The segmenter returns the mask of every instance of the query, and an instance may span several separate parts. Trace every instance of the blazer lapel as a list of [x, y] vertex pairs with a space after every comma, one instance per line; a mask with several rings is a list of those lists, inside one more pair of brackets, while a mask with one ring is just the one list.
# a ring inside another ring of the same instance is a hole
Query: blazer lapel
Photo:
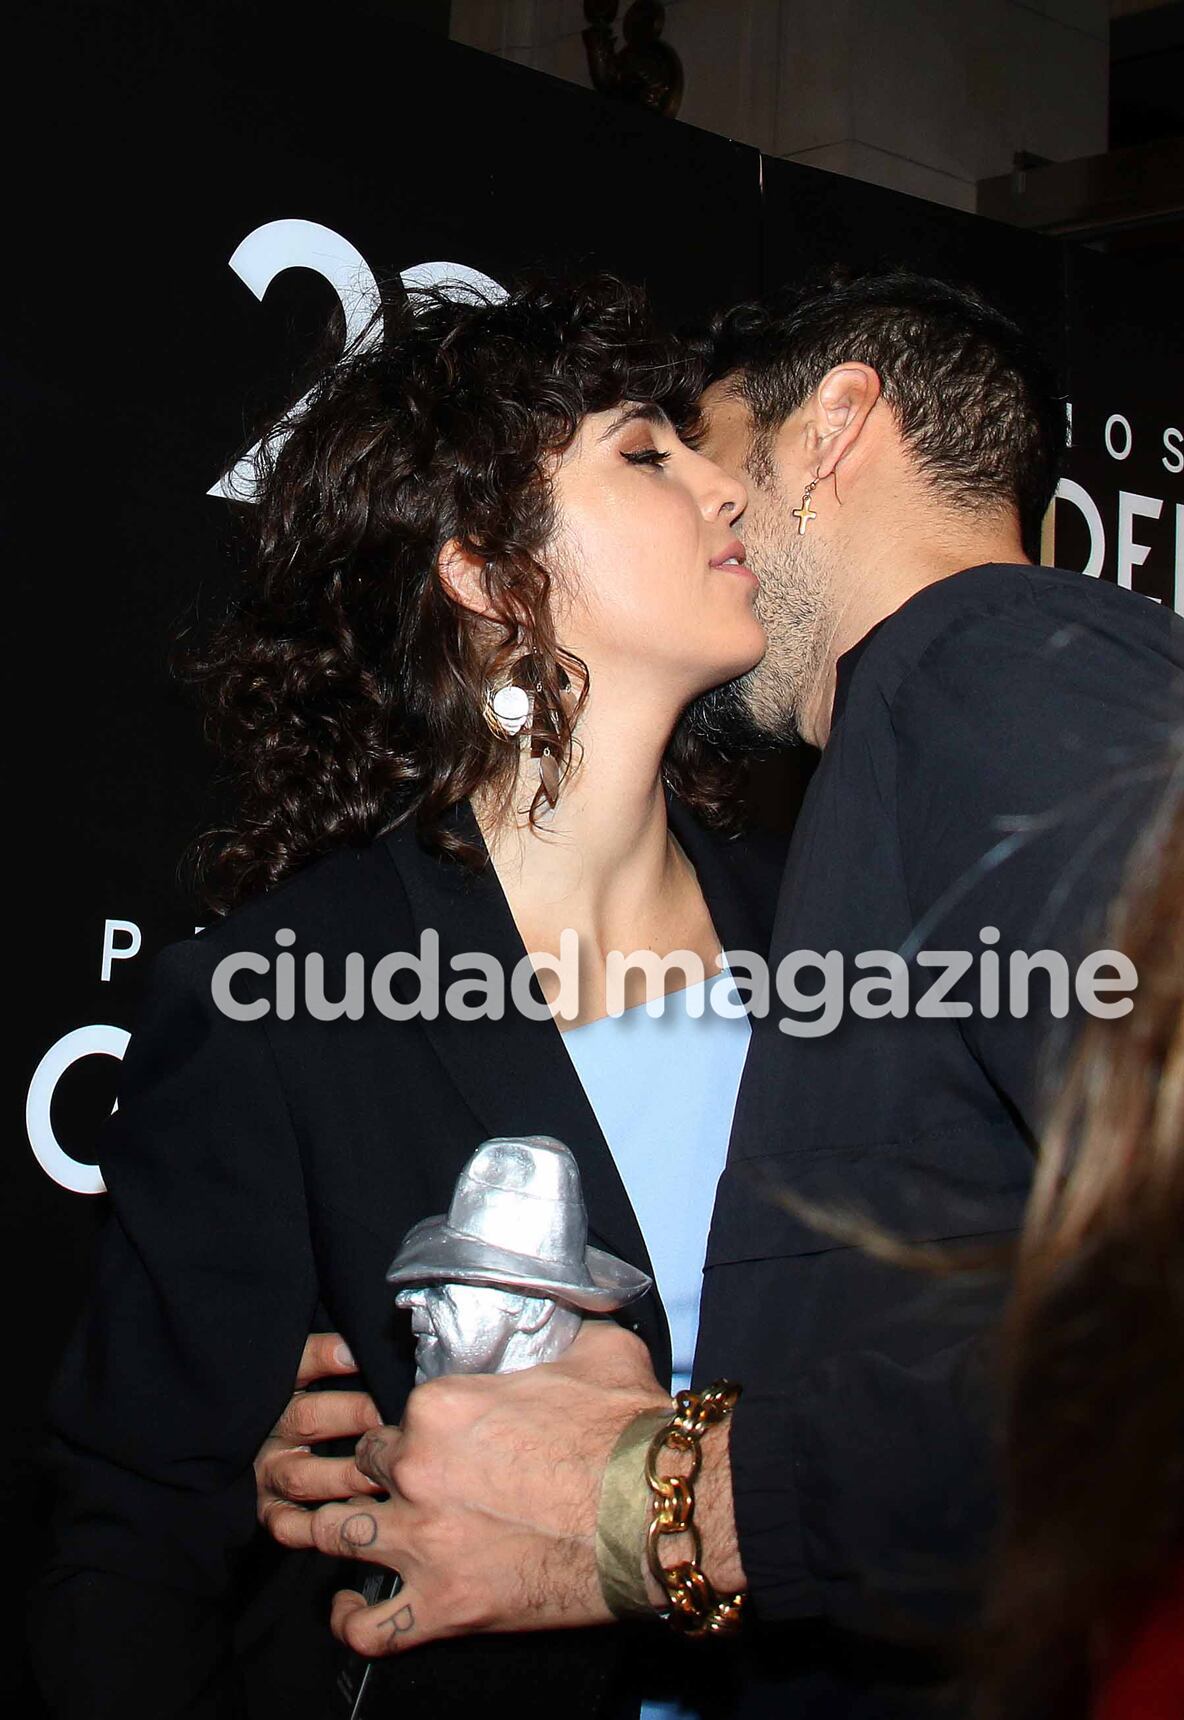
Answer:
[[[547, 1133], [558, 1137], [570, 1148], [579, 1163], [592, 1241], [653, 1276], [653, 1269], [640, 1228], [611, 1153], [553, 1019], [529, 1020], [509, 998], [509, 977], [526, 952], [495, 871], [488, 863], [478, 872], [428, 853], [408, 826], [398, 826], [382, 839], [403, 883], [417, 936], [430, 929], [438, 934], [441, 1007], [436, 1019], [421, 1022], [439, 1059], [471, 1109], [478, 1126], [472, 1147], [488, 1136]], [[478, 979], [477, 966], [464, 958], [476, 954], [493, 959], [507, 983], [502, 1019], [459, 1020], [442, 1006], [448, 986], [460, 978]], [[659, 1372], [670, 1369], [670, 1342], [665, 1314], [655, 1290], [626, 1312], [651, 1349]], [[456, 812], [457, 829], [484, 850], [477, 824], [467, 804]]]
[[[652, 1263], [618, 1169], [553, 1020], [534, 1021], [521, 1014], [508, 999], [501, 1021], [457, 1019], [445, 1010], [422, 1024], [440, 1061], [472, 1111], [476, 1127], [472, 1146], [492, 1135], [553, 1134], [570, 1146], [580, 1165], [591, 1236], [596, 1243], [653, 1276]], [[462, 958], [472, 953], [494, 958], [506, 980], [526, 953], [495, 871], [488, 862], [479, 873], [428, 853], [408, 826], [398, 826], [381, 839], [404, 887], [417, 937], [429, 929], [438, 933], [441, 992], [463, 972], [476, 973]], [[749, 867], [672, 797], [667, 797], [670, 824], [697, 873], [711, 917], [725, 950], [767, 953], [776, 892], [772, 864]], [[650, 1347], [660, 1377], [670, 1377], [670, 1338], [665, 1314], [655, 1289], [630, 1311], [630, 1320]], [[484, 852], [484, 843], [467, 804], [455, 812], [457, 828]]]
[[[771, 840], [768, 853], [752, 864], [739, 864], [729, 854], [727, 845], [710, 836], [678, 802], [669, 802], [670, 823], [695, 868], [724, 951], [749, 951], [767, 960], [783, 870], [783, 858]], [[716, 1351], [727, 1355], [732, 1280], [720, 1281], [720, 1273], [705, 1272], [692, 1378], [701, 1380], [721, 1371], [715, 1360]], [[735, 1159], [736, 1132], [733, 1128], [721, 1185], [722, 1189]], [[718, 1196], [710, 1230], [714, 1236], [719, 1208]], [[751, 1079], [751, 1046], [748, 1066], [741, 1085]]]

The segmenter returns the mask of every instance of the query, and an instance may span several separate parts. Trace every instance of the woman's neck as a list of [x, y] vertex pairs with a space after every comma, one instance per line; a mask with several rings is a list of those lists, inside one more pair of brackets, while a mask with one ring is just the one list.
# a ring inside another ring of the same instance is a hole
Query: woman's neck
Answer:
[[574, 763], [560, 789], [557, 805], [532, 827], [526, 815], [538, 786], [537, 764], [523, 744], [516, 787], [511, 802], [517, 816], [498, 820], [489, 804], [475, 803], [476, 816], [500, 880], [514, 908], [528, 905], [530, 921], [549, 920], [561, 905], [569, 923], [597, 943], [613, 938], [616, 927], [635, 924], [639, 913], [659, 898], [679, 862], [670, 847], [661, 766], [676, 716], [608, 699], [602, 694], [599, 709], [590, 702], [578, 725]]
[[[660, 766], [678, 713], [649, 708], [638, 694], [611, 699], [599, 685], [600, 706], [589, 705], [578, 725], [578, 763], [561, 787], [556, 807], [533, 828], [525, 815], [537, 788], [537, 767], [523, 745], [514, 805], [518, 818], [498, 821], [491, 806], [475, 803], [475, 814], [526, 951], [557, 952], [564, 931], [575, 931], [579, 949], [579, 1014], [568, 1026], [599, 1018], [614, 1006], [608, 980], [610, 953], [649, 952], [662, 959], [677, 951], [692, 951], [706, 972], [713, 972], [720, 944], [694, 870], [669, 833]], [[627, 1008], [692, 982], [684, 967], [656, 970], [630, 966], [624, 981], [623, 1002]]]

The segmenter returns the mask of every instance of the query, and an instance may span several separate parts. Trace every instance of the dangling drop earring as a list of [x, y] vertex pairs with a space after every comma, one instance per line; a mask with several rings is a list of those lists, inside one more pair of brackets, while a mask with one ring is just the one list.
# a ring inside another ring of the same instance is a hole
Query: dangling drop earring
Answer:
[[[481, 711], [489, 729], [501, 740], [520, 741], [524, 728], [531, 724], [531, 757], [538, 770], [540, 785], [549, 810], [553, 810], [557, 804], [564, 773], [557, 754], [558, 724], [540, 696], [541, 677], [535, 658], [527, 656], [519, 660], [513, 671], [513, 678], [496, 689], [487, 682]], [[560, 693], [568, 691], [571, 682], [560, 663], [557, 668]], [[532, 693], [523, 682], [533, 686]]]
[[799, 519], [798, 535], [805, 535], [808, 523], [818, 517], [817, 513], [809, 507], [811, 497], [820, 480], [816, 478], [810, 481], [806, 488], [801, 505], [798, 509], [792, 511], [792, 517]]
[[[537, 763], [540, 785], [549, 810], [553, 811], [557, 803], [564, 773], [560, 765], [555, 746], [558, 730], [554, 715], [550, 708], [536, 695], [534, 706], [535, 721], [531, 740], [531, 757]], [[566, 692], [571, 684], [562, 664], [556, 664], [560, 693]]]
[[554, 810], [558, 800], [561, 778], [559, 766], [551, 745], [537, 734], [532, 741], [532, 757], [537, 761], [540, 784], [549, 809]]

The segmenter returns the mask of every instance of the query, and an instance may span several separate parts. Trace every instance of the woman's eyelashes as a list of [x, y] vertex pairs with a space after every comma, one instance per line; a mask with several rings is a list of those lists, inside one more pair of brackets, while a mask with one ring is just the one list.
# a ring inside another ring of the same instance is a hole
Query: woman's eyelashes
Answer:
[[664, 451], [651, 447], [639, 450], [622, 451], [622, 457], [630, 463], [637, 465], [646, 465], [659, 468], [671, 458], [671, 454], [669, 450]]

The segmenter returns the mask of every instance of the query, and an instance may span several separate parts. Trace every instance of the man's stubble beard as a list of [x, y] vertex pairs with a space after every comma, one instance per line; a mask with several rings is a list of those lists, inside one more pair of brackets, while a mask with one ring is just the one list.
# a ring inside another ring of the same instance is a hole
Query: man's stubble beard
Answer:
[[788, 502], [770, 493], [767, 507], [775, 522], [771, 531], [754, 524], [745, 532], [747, 562], [761, 581], [754, 608], [769, 640], [765, 656], [750, 672], [702, 695], [687, 711], [691, 727], [700, 737], [729, 751], [764, 752], [801, 742], [804, 705], [819, 676], [826, 649], [826, 594], [833, 586], [833, 557], [824, 540], [782, 528], [780, 518], [789, 516]]

